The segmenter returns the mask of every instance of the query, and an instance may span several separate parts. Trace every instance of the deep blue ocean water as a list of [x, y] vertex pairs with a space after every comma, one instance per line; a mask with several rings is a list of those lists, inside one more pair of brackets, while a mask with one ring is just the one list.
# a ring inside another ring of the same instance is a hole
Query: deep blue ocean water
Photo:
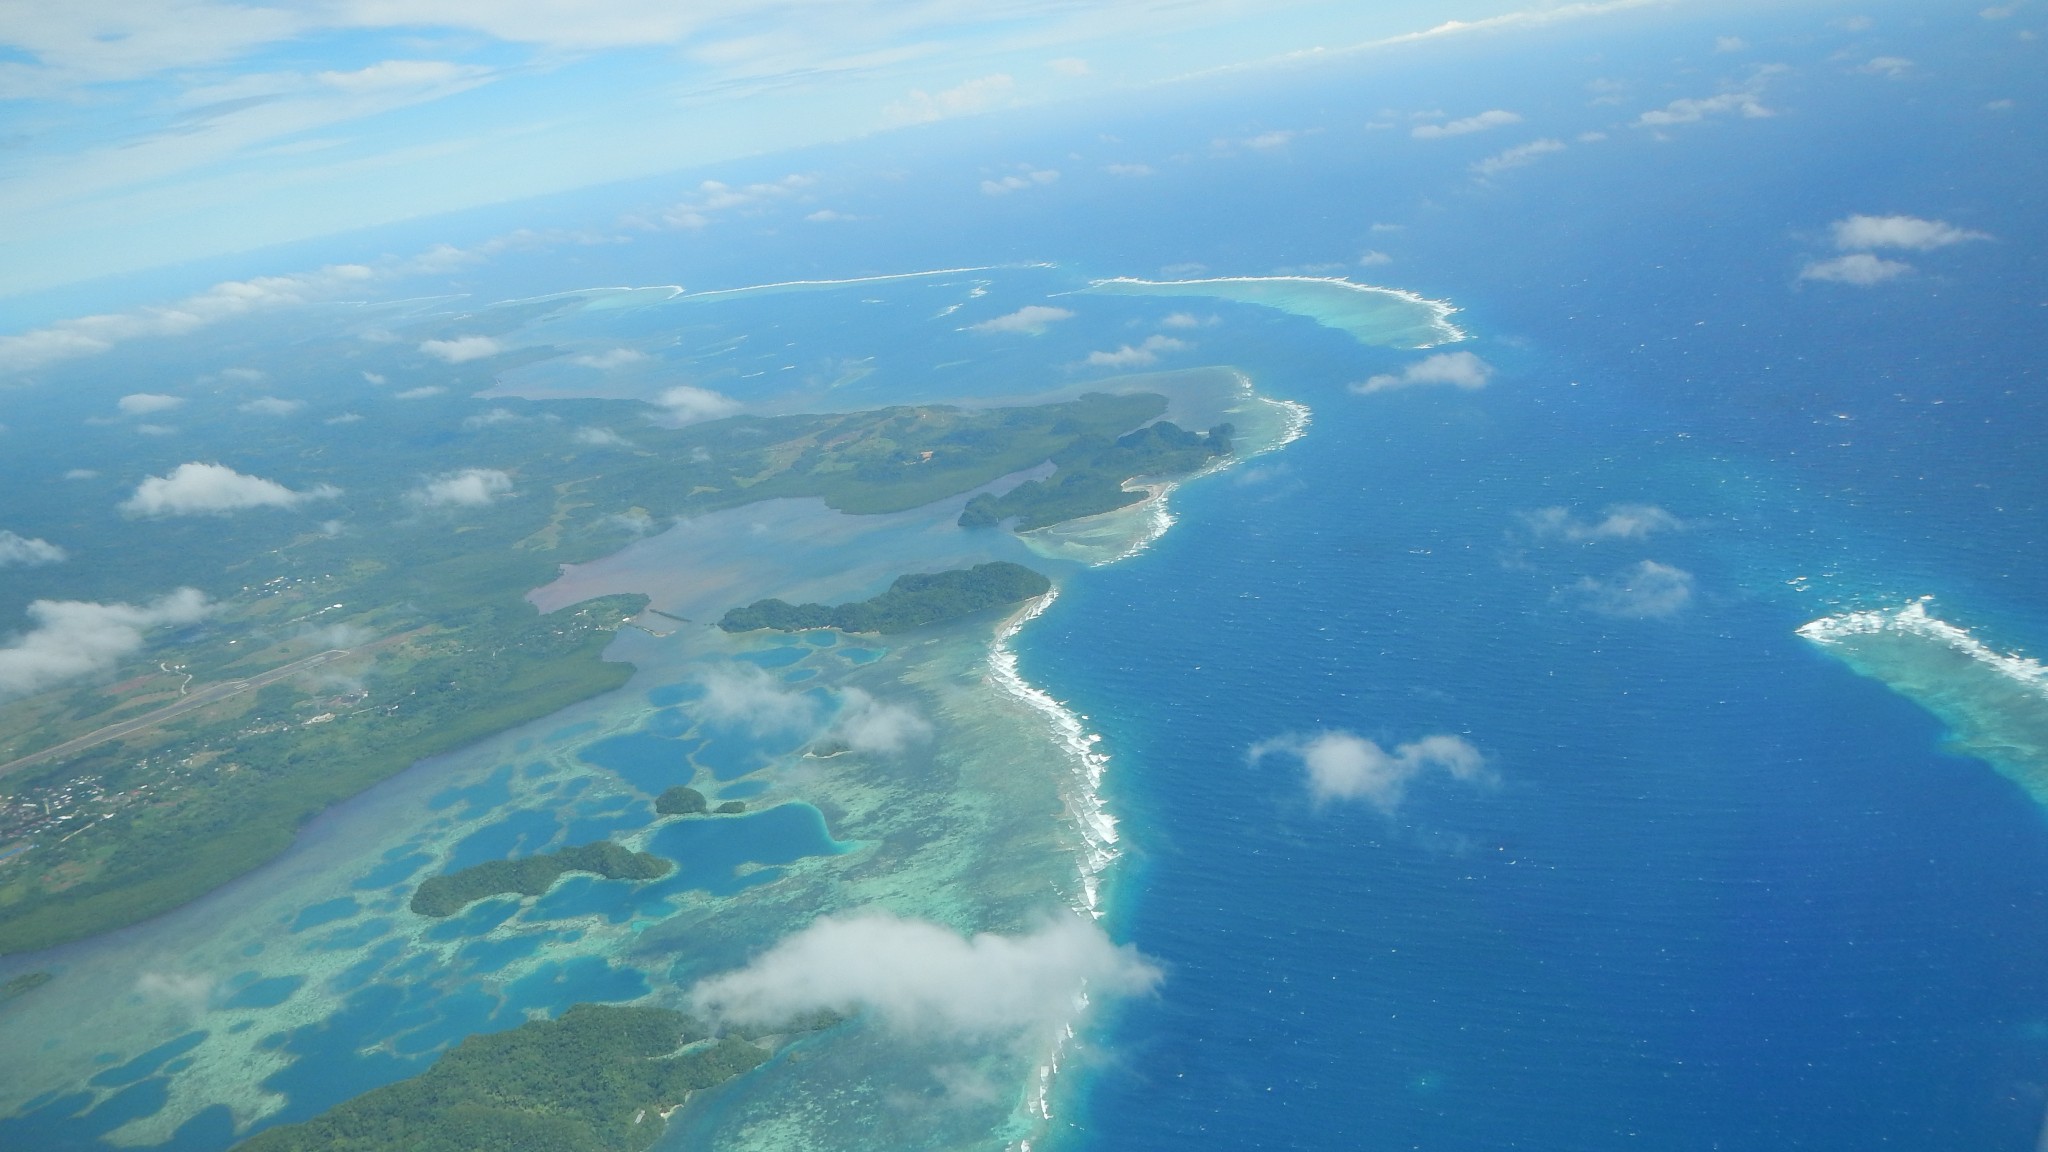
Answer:
[[[1803, 112], [1672, 145], [1533, 168], [1508, 186], [1440, 199], [1402, 244], [1424, 279], [1386, 278], [1454, 299], [1500, 374], [1484, 392], [1348, 393], [1375, 358], [1298, 322], [1270, 320], [1244, 363], [1265, 388], [1313, 407], [1313, 431], [1283, 452], [1175, 497], [1181, 523], [1146, 556], [1079, 581], [1021, 642], [1023, 666], [1104, 731], [1129, 844], [1112, 923], [1168, 970], [1158, 998], [1128, 1006], [1105, 1032], [1085, 1105], [1068, 1114], [1078, 1146], [1095, 1149], [2033, 1149], [2048, 1092], [2048, 817], [1984, 763], [1947, 754], [1932, 716], [1799, 640], [1792, 629], [1841, 605], [1895, 604], [1924, 593], [1998, 647], [2048, 646], [2048, 469], [2043, 469], [2041, 158], [1976, 111], [1976, 91], [1902, 95], [1807, 71], [1774, 94]], [[1246, 756], [1259, 740], [1344, 729], [1390, 746], [1436, 732], [1463, 735], [1488, 756], [1490, 785], [1426, 778], [1391, 815], [1362, 804], [1314, 805], [1292, 758]], [[1830, 219], [1912, 206], [1969, 217], [1999, 239], [1882, 292], [1794, 282]], [[1604, 616], [1573, 588], [1644, 559], [1691, 572], [1693, 600], [1669, 619]], [[1356, 218], [1385, 178], [1362, 166], [1301, 176], [1251, 232]], [[1644, 540], [1538, 541], [1523, 515], [1560, 504], [1587, 518], [1614, 504], [1656, 504], [1687, 524]], [[1957, 76], [1981, 60], [1932, 34], [1921, 49]]]

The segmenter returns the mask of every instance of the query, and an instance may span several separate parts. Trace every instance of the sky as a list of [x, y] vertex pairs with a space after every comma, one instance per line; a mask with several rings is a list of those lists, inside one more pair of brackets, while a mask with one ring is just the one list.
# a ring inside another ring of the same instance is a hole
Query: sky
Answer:
[[641, 0], [0, 0], [0, 300], [124, 273], [996, 110], [1059, 103], [1289, 58], [1433, 36], [1475, 36], [1646, 7], [1700, 7], [1705, 0], [1374, 0]]

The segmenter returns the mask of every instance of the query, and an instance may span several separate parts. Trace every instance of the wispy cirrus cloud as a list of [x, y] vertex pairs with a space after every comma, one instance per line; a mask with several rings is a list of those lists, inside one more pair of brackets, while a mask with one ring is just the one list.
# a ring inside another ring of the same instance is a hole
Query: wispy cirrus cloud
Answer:
[[1411, 136], [1420, 139], [1433, 139], [1463, 135], [1522, 122], [1523, 117], [1516, 113], [1501, 109], [1493, 109], [1471, 116], [1439, 123], [1428, 123], [1418, 124], [1411, 128]]

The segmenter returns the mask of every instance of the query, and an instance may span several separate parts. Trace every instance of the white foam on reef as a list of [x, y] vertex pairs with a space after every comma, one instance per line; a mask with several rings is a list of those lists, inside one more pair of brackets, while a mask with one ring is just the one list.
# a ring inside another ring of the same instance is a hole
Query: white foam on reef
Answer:
[[[1012, 640], [1024, 626], [1044, 613], [1059, 596], [1056, 587], [1026, 605], [1002, 624], [989, 653], [989, 678], [997, 689], [1044, 718], [1056, 743], [1068, 756], [1073, 768], [1060, 791], [1080, 837], [1078, 868], [1080, 889], [1076, 910], [1098, 920], [1103, 915], [1101, 882], [1103, 874], [1120, 855], [1118, 827], [1100, 792], [1109, 759], [1098, 747], [1101, 736], [1086, 729], [1084, 718], [1020, 676]], [[1074, 1014], [1056, 1035], [1052, 1047], [1035, 1070], [1025, 1113], [1039, 1124], [1052, 1119], [1051, 1097], [1063, 1056], [1076, 1039], [1075, 1023], [1089, 1005], [1085, 994], [1076, 1002]], [[1030, 1140], [1021, 1138], [1014, 1146], [1021, 1152], [1030, 1152]]]
[[[1203, 286], [1258, 285], [1322, 285], [1362, 294], [1389, 297], [1423, 309], [1429, 314], [1429, 326], [1439, 335], [1436, 340], [1415, 347], [1424, 348], [1467, 340], [1470, 335], [1449, 319], [1460, 309], [1448, 301], [1425, 297], [1410, 290], [1357, 283], [1341, 277], [1264, 276], [1260, 277], [1223, 277], [1165, 281], [1155, 281], [1132, 277], [1117, 277], [1092, 281], [1089, 288], [1116, 291], [1118, 286], [1140, 289], [1179, 289], [1165, 294], [1212, 294], [1228, 299], [1241, 299], [1226, 292], [1202, 293]], [[1257, 300], [1240, 302], [1264, 303]]]
[[722, 289], [708, 290], [684, 294], [685, 300], [702, 300], [746, 293], [787, 289], [826, 288], [914, 279], [1019, 268], [1048, 268], [1054, 266], [1047, 263], [976, 266], [866, 276], [853, 278], [796, 280]]
[[2001, 653], [1989, 647], [1965, 629], [1933, 616], [1926, 608], [1932, 597], [1923, 597], [1898, 610], [1869, 610], [1843, 613], [1810, 621], [1796, 630], [1798, 634], [1818, 644], [1836, 644], [1853, 637], [1893, 633], [1909, 634], [1932, 639], [1994, 670], [2013, 681], [2048, 697], [2048, 665], [2016, 653]]

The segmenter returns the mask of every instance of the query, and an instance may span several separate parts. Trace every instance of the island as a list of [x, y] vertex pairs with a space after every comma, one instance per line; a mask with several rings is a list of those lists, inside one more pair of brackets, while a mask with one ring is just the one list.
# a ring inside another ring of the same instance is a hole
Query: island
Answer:
[[396, 1149], [448, 1152], [489, 1149], [499, 1152], [640, 1152], [654, 1145], [664, 1131], [667, 1114], [693, 1092], [719, 1085], [761, 1065], [771, 1052], [735, 1035], [712, 1039], [697, 1020], [659, 1007], [577, 1004], [556, 1019], [533, 1021], [506, 1032], [470, 1036], [419, 1076], [367, 1092], [305, 1122], [269, 1128], [237, 1146], [243, 1152], [386, 1152]]
[[1016, 563], [998, 561], [934, 574], [908, 574], [897, 577], [888, 590], [867, 600], [831, 606], [814, 603], [793, 605], [779, 599], [768, 599], [728, 611], [717, 626], [734, 633], [766, 628], [787, 631], [831, 629], [852, 633], [895, 633], [1042, 596], [1052, 587], [1044, 575]]
[[674, 868], [669, 861], [647, 853], [636, 853], [607, 840], [513, 860], [490, 861], [451, 873], [431, 877], [422, 882], [409, 903], [410, 910], [420, 915], [444, 919], [478, 900], [501, 895], [539, 896], [547, 891], [563, 874], [570, 872], [594, 873], [607, 879], [649, 880], [664, 876]]
[[1051, 458], [1057, 469], [1050, 477], [1028, 481], [1000, 496], [984, 493], [968, 501], [957, 522], [965, 528], [991, 527], [1014, 518], [1017, 532], [1046, 527], [1066, 520], [1113, 511], [1145, 498], [1143, 492], [1126, 489], [1125, 482], [1140, 476], [1164, 476], [1200, 470], [1213, 458], [1230, 452], [1234, 427], [1220, 423], [1203, 436], [1164, 420], [1113, 439], [1092, 436], [1080, 438]]
[[[729, 417], [671, 429], [650, 404], [613, 400], [502, 401], [503, 417], [469, 433], [503, 496], [426, 510], [419, 494], [421, 447], [466, 417], [470, 405], [455, 390], [394, 409], [387, 424], [269, 424], [257, 439], [232, 422], [188, 428], [184, 450], [196, 458], [232, 454], [253, 470], [276, 468], [340, 490], [330, 514], [360, 529], [315, 532], [294, 517], [133, 523], [122, 531], [149, 539], [135, 562], [98, 572], [93, 597], [139, 603], [184, 584], [216, 602], [205, 624], [129, 660], [104, 683], [63, 685], [1, 704], [0, 841], [28, 844], [0, 868], [0, 955], [42, 949], [134, 923], [184, 904], [282, 854], [311, 817], [412, 765], [623, 685], [633, 668], [602, 658], [617, 629], [648, 607], [645, 597], [614, 595], [540, 614], [524, 597], [568, 565], [610, 554], [634, 539], [636, 524], [702, 514], [768, 499], [810, 496], [851, 514], [898, 512], [964, 493], [1053, 460], [1071, 469], [1078, 445], [1105, 445], [1163, 415], [1168, 400], [1154, 393], [1101, 394], [1020, 407], [896, 406], [855, 413]], [[628, 428], [628, 446], [576, 442], [568, 429]], [[318, 662], [322, 677], [293, 674]]]
[[702, 814], [708, 810], [706, 797], [700, 792], [687, 786], [675, 786], [665, 790], [657, 797], [655, 805], [656, 812], [661, 815], [681, 815]]

